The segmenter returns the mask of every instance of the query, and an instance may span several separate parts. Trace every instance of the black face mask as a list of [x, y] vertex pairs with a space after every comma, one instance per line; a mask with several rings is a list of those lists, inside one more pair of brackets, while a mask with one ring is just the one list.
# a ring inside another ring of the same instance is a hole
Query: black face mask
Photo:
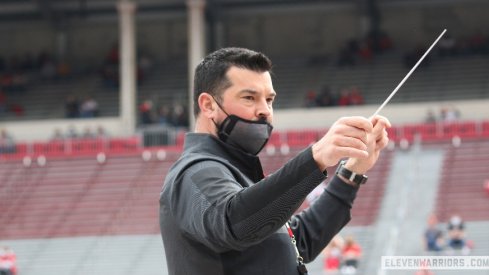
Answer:
[[272, 132], [273, 126], [264, 119], [256, 121], [248, 120], [239, 117], [235, 115], [230, 115], [225, 112], [219, 103], [218, 106], [229, 116], [219, 125], [215, 124], [218, 128], [218, 136], [220, 140], [226, 143], [239, 148], [244, 151], [251, 154], [256, 155], [261, 151], [268, 141]]

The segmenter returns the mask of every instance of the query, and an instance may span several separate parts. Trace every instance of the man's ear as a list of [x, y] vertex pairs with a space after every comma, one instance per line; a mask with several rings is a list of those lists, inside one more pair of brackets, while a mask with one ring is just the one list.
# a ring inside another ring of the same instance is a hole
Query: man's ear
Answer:
[[211, 95], [207, 93], [204, 92], [199, 95], [198, 102], [199, 107], [201, 111], [201, 114], [207, 118], [211, 118], [210, 119], [214, 118], [215, 114], [216, 107], [215, 105], [215, 101]]

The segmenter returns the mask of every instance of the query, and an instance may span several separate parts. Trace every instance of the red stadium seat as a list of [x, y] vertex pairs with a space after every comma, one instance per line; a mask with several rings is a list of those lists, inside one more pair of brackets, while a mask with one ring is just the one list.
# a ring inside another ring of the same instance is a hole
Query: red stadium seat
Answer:
[[474, 122], [453, 122], [455, 123], [443, 124], [442, 130], [443, 128], [443, 136], [446, 137], [451, 138], [455, 136], [457, 136], [461, 138], [473, 138], [477, 136], [476, 127], [476, 123]]
[[272, 133], [268, 142], [267, 145], [271, 145], [278, 146], [281, 144], [281, 133], [277, 131], [272, 131]]
[[392, 127], [387, 129], [388, 136], [391, 141], [396, 142], [399, 140], [399, 133], [397, 133], [401, 130], [397, 127], [393, 127], [395, 126]]
[[482, 124], [482, 126], [481, 137], [488, 138], [489, 138], [489, 121], [484, 121]]
[[65, 148], [65, 141], [52, 141], [47, 143], [41, 142], [37, 142], [33, 143], [33, 153], [36, 155], [52, 155], [50, 156], [56, 155], [54, 156], [64, 155], [68, 148]]
[[318, 140], [318, 134], [317, 130], [303, 130], [299, 131], [295, 130], [289, 130], [291, 131], [287, 131], [286, 136], [287, 144], [290, 146], [306, 146]]
[[418, 125], [419, 130], [423, 141], [430, 141], [442, 139], [445, 137], [441, 135], [440, 135], [438, 130], [439, 126], [438, 124], [432, 123], [426, 123], [428, 124], [424, 124]]
[[71, 146], [71, 150], [73, 154], [80, 154], [80, 155], [92, 153], [97, 153], [105, 150], [105, 143], [106, 143], [104, 139], [87, 139], [83, 140], [77, 140], [73, 141]]

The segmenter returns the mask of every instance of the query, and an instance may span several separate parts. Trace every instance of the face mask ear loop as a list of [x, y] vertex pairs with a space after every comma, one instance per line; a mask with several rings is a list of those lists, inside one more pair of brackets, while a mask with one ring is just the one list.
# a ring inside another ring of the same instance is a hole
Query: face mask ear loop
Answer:
[[[227, 116], [228, 118], [229, 116], [229, 115], [223, 108], [213, 95], [210, 96], [214, 99], [214, 100], [218, 106]], [[217, 124], [214, 120], [213, 118], [212, 121], [218, 130], [219, 132], [219, 130], [221, 126], [222, 125]]]
[[211, 96], [214, 100], [220, 109], [228, 116], [230, 115], [224, 110], [224, 109], [221, 105], [217, 99], [216, 101], [216, 99], [212, 94]]

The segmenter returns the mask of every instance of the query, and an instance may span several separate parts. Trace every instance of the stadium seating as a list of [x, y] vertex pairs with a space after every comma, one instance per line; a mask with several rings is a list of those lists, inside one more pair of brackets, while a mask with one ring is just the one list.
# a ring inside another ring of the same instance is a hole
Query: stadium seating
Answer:
[[156, 150], [152, 160], [145, 161], [138, 155], [108, 157], [106, 163], [100, 164], [93, 158], [84, 157], [53, 159], [48, 158], [45, 166], [34, 165], [25, 168], [21, 162], [11, 162], [6, 169], [2, 169], [2, 178], [1, 193], [3, 197], [1, 223], [9, 226], [2, 226], [1, 231], [2, 239], [39, 238], [132, 234], [153, 234], [158, 232], [155, 222], [157, 218], [157, 202], [164, 175], [177, 155], [169, 153], [163, 161], [156, 160]]
[[[139, 139], [135, 137], [126, 139], [54, 141], [44, 143], [18, 144], [16, 154], [2, 154], [0, 159], [4, 159], [1, 172], [3, 204], [7, 210], [3, 212], [2, 221], [13, 226], [3, 227], [3, 235], [16, 234], [23, 237], [33, 236], [44, 237], [55, 235], [65, 236], [103, 233], [105, 229], [114, 233], [125, 226], [122, 218], [109, 223], [114, 217], [141, 217], [141, 213], [146, 213], [148, 219], [157, 214], [144, 202], [158, 199], [154, 194], [158, 194], [165, 172], [180, 150], [183, 136], [180, 135], [178, 147], [166, 147], [166, 159], [159, 161], [155, 160], [158, 148], [152, 148], [152, 161], [146, 162], [141, 159], [141, 154], [145, 149], [141, 147]], [[395, 142], [402, 138], [412, 140], [414, 135], [419, 133], [424, 142], [446, 141], [458, 136], [463, 139], [461, 147], [448, 149], [443, 178], [441, 190], [447, 190], [447, 193], [440, 193], [438, 210], [443, 211], [462, 211], [473, 208], [453, 203], [469, 197], [484, 199], [482, 190], [489, 153], [476, 138], [484, 137], [488, 123], [462, 122], [447, 124], [424, 124], [397, 126], [390, 130], [394, 134], [391, 138]], [[277, 169], [302, 148], [314, 142], [325, 130], [315, 130], [274, 132], [271, 142], [261, 155], [266, 175]], [[353, 214], [353, 224], [366, 225], [375, 221], [376, 214], [383, 192], [383, 187], [392, 154], [387, 151], [381, 158], [378, 165], [370, 172], [370, 181], [376, 184], [368, 184], [361, 189]], [[127, 233], [145, 229], [143, 219], [142, 223], [128, 223], [127, 228], [119, 231]], [[470, 215], [474, 218], [486, 218], [487, 208], [474, 208]], [[42, 231], [32, 229], [40, 227], [39, 222], [60, 224]], [[107, 160], [104, 164], [97, 164], [96, 155], [105, 151]], [[134, 207], [129, 211], [124, 211], [124, 205], [117, 204], [128, 199]], [[98, 206], [108, 210], [100, 214]], [[50, 214], [48, 219], [42, 218], [46, 213]], [[448, 206], [442, 203], [447, 200], [451, 202]], [[40, 162], [40, 157], [44, 158], [45, 164]]]
[[[276, 109], [303, 107], [306, 91], [320, 91], [321, 87], [330, 86], [335, 94], [345, 87], [355, 86], [359, 87], [367, 104], [379, 104], [403, 77], [406, 71], [401, 62], [401, 53], [395, 52], [377, 57], [375, 64], [359, 64], [353, 69], [340, 69], [332, 63], [311, 66], [305, 57], [274, 57], [274, 88], [280, 93], [274, 105]], [[468, 57], [436, 60], [431, 67], [425, 68], [421, 74], [413, 76], [402, 88], [402, 92], [392, 99], [393, 102], [413, 102], [474, 99], [483, 99], [489, 96], [485, 88], [489, 84], [486, 76], [488, 56], [470, 56]], [[70, 94], [83, 99], [88, 96], [93, 96], [98, 103], [100, 116], [116, 116], [119, 111], [118, 100], [119, 92], [104, 85], [95, 69], [93, 72], [54, 82], [43, 82], [34, 80], [31, 86], [24, 93], [9, 94], [9, 103], [22, 103], [24, 111], [23, 117], [8, 113], [0, 117], [1, 121], [34, 119], [64, 118], [64, 101]], [[188, 96], [187, 65], [183, 60], [172, 60], [155, 65], [138, 87], [137, 99], [139, 103], [151, 98], [155, 106], [181, 104], [186, 105]], [[464, 68], [464, 74], [456, 73]]]
[[468, 142], [464, 142], [458, 147], [451, 147], [447, 149], [443, 169], [436, 206], [437, 215], [442, 220], [448, 220], [451, 215], [457, 214], [469, 221], [489, 220], [489, 208], [488, 197], [484, 191], [484, 183], [488, 176], [487, 169], [489, 166], [489, 143], [486, 139]]
[[[117, 237], [131, 240], [131, 236], [139, 239], [133, 247], [159, 249], [161, 244], [148, 246], [159, 239], [158, 212], [158, 199], [165, 174], [179, 155], [183, 139], [182, 135], [176, 147], [154, 147], [142, 148], [139, 138], [98, 140], [75, 140], [68, 142], [57, 142], [18, 144], [16, 154], [0, 154], [0, 207], [2, 211], [0, 217], [2, 241], [12, 241], [24, 261], [37, 259], [36, 253], [44, 253], [47, 262], [58, 257], [55, 253], [42, 248], [46, 244], [77, 242], [81, 238], [93, 238], [92, 243], [84, 245], [82, 250], [73, 251], [71, 266], [75, 265], [86, 266], [87, 253], [101, 253], [106, 249], [101, 240], [116, 245], [111, 239]], [[489, 166], [489, 143], [485, 135], [489, 128], [487, 122], [468, 121], [448, 124], [424, 124], [398, 125], [389, 130], [392, 140], [397, 143], [404, 138], [414, 141], [414, 136], [419, 133], [423, 147], [440, 149], [445, 152], [445, 156], [435, 208], [441, 221], [445, 221], [454, 213], [461, 215], [469, 223], [471, 232], [480, 232], [469, 237], [477, 243], [473, 253], [485, 253], [483, 243], [484, 221], [489, 220], [487, 198], [483, 185], [488, 178], [486, 171]], [[352, 213], [352, 219], [344, 232], [355, 232], [365, 249], [365, 253], [372, 253], [375, 246], [373, 232], [385, 194], [387, 181], [393, 159], [399, 150], [385, 150], [375, 167], [369, 173], [369, 181], [360, 189]], [[266, 176], [281, 167], [286, 161], [323, 134], [325, 129], [300, 131], [275, 131], [270, 143], [260, 155]], [[107, 263], [109, 271], [111, 258], [91, 259], [101, 271]], [[320, 258], [311, 265], [311, 270], [321, 271]], [[456, 135], [462, 139], [460, 144], [450, 142]], [[102, 151], [105, 155], [105, 160], [96, 158]], [[21, 265], [27, 269], [33, 264], [27, 262]], [[25, 240], [26, 251], [18, 240]], [[330, 175], [334, 173], [334, 167], [327, 169]], [[158, 263], [159, 259], [153, 259], [152, 264]], [[154, 236], [146, 240], [141, 236]], [[44, 157], [45, 161], [40, 163], [40, 157]]]

